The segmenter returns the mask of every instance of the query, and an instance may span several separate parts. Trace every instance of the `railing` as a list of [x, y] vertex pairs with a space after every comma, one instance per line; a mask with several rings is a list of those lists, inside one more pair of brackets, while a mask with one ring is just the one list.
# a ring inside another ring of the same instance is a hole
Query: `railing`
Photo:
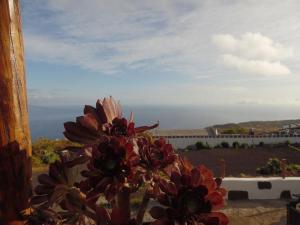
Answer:
[[295, 134], [287, 135], [277, 135], [273, 134], [267, 135], [239, 135], [233, 134], [235, 135], [218, 135], [214, 136], [200, 135], [153, 135], [154, 138], [161, 138], [159, 137], [168, 138], [275, 138], [292, 137], [300, 137], [300, 135], [293, 135]]

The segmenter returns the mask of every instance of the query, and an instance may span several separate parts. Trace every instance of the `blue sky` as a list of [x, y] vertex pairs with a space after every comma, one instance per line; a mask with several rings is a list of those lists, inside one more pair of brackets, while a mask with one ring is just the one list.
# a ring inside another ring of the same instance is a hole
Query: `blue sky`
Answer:
[[124, 104], [203, 105], [209, 104], [216, 105], [232, 104], [294, 106], [300, 106], [299, 72], [300, 66], [299, 58], [300, 42], [300, 2], [296, 0], [279, 1], [275, 0], [197, 0], [171, 1], [163, 0], [141, 1], [112, 0], [108, 1], [94, 0], [22, 0], [22, 10], [29, 103], [35, 105], [65, 105], [92, 104], [99, 98], [112, 95]]

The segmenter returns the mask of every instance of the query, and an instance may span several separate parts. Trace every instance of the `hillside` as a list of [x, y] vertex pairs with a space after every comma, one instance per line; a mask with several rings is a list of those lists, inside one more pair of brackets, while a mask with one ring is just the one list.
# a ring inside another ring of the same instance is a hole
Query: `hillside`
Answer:
[[257, 131], [255, 132], [266, 132], [275, 131], [281, 128], [282, 128], [282, 126], [294, 123], [296, 124], [300, 124], [300, 119], [295, 119], [297, 120], [286, 120], [266, 121], [250, 121], [246, 122], [234, 123], [222, 124], [214, 125], [208, 128], [216, 128], [221, 132], [230, 129], [243, 128], [247, 130], [253, 128]]

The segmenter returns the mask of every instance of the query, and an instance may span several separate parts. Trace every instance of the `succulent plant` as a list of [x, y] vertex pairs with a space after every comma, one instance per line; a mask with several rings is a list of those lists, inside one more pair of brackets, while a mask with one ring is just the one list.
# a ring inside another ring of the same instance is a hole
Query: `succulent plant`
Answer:
[[[143, 132], [154, 128], [159, 125], [135, 127], [132, 114], [129, 120], [123, 118], [120, 104], [111, 97], [96, 101], [96, 108], [89, 106], [85, 106], [84, 115], [76, 118], [76, 122], [65, 122], [65, 135], [69, 140], [80, 143], [80, 146], [66, 148], [65, 152], [60, 154], [60, 159], [50, 164], [49, 174], [43, 174], [38, 177], [39, 185], [34, 189], [36, 194], [31, 200], [33, 206], [33, 212], [28, 218], [29, 224], [86, 224], [109, 225], [141, 225], [150, 199], [156, 201], [161, 205], [151, 208], [150, 213], [154, 220], [153, 225], [171, 224], [228, 225], [228, 218], [222, 213], [217, 211], [224, 205], [225, 190], [220, 187], [221, 179], [215, 180], [211, 171], [203, 166], [194, 167], [191, 163], [178, 157], [171, 144], [169, 144], [162, 138], [155, 140]], [[132, 216], [130, 209], [130, 198], [132, 193], [137, 192], [142, 185], [146, 188], [140, 208], [136, 216]], [[83, 164], [87, 167], [81, 170], [81, 181], [70, 178], [70, 169]], [[101, 206], [99, 200], [103, 201], [104, 196], [109, 207]]]

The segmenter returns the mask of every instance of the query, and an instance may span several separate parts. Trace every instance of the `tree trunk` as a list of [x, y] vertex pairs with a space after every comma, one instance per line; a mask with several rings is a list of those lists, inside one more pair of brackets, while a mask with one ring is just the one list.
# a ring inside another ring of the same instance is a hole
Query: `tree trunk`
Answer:
[[[19, 0], [0, 0], [0, 151], [4, 152], [4, 149], [9, 151], [11, 147], [16, 148], [16, 144], [11, 145], [11, 143], [16, 143], [26, 152], [27, 157], [31, 157], [31, 141], [29, 127], [26, 88], [24, 60], [24, 53]], [[2, 207], [0, 209], [0, 218], [10, 217], [8, 224], [22, 224], [20, 223], [11, 221], [19, 219], [18, 212], [12, 212], [17, 210], [12, 205], [13, 199], [9, 199], [7, 192], [3, 189], [3, 185], [0, 184], [0, 202]], [[19, 177], [19, 182], [29, 179], [27, 177]], [[15, 172], [16, 166], [11, 162], [11, 169]], [[7, 170], [8, 164], [6, 164], [6, 168], [1, 168], [0, 172]], [[0, 174], [0, 181], [5, 178], [4, 174]], [[31, 176], [27, 173], [24, 173], [24, 176]], [[0, 157], [4, 158], [3, 153]], [[5, 209], [5, 206], [11, 206]]]

